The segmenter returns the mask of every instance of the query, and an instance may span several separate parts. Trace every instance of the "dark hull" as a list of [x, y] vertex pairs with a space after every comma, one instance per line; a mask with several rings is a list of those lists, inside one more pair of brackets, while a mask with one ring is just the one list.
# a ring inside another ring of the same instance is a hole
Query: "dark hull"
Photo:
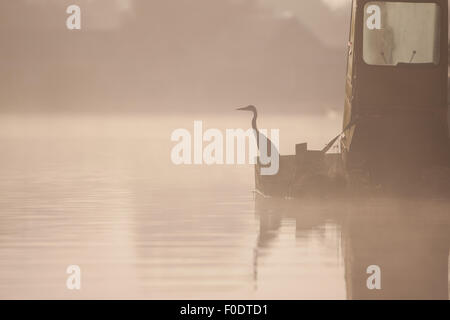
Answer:
[[346, 182], [340, 154], [324, 154], [319, 151], [306, 151], [306, 145], [298, 145], [296, 155], [286, 156], [280, 156], [280, 167], [277, 175], [269, 176], [264, 176], [260, 174], [261, 164], [255, 165], [255, 178], [256, 190], [261, 194], [265, 196], [284, 198], [294, 198], [312, 195], [339, 195], [345, 190]]
[[269, 176], [260, 175], [261, 164], [255, 165], [255, 185], [257, 192], [266, 197], [283, 198], [328, 197], [371, 196], [387, 196], [441, 198], [450, 198], [450, 167], [438, 166], [419, 167], [412, 169], [408, 167], [399, 167], [385, 175], [379, 172], [370, 172], [366, 170], [346, 170], [341, 154], [324, 154], [319, 151], [310, 151], [302, 150], [295, 155], [287, 156], [280, 156], [280, 168], [277, 175]]

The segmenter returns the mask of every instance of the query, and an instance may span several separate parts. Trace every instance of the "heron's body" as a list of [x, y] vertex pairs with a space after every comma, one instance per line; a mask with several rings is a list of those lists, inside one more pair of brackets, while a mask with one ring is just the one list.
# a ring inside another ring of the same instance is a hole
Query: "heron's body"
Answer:
[[[247, 111], [251, 111], [253, 114], [252, 124], [252, 128], [254, 131], [255, 136], [257, 144], [258, 150], [261, 150], [260, 139], [261, 134], [257, 126], [257, 121], [258, 113], [256, 107], [252, 105], [248, 106], [243, 108], [239, 108], [236, 110]], [[264, 136], [264, 137], [267, 142], [267, 155], [270, 156], [272, 151], [274, 147], [271, 141], [268, 137]]]

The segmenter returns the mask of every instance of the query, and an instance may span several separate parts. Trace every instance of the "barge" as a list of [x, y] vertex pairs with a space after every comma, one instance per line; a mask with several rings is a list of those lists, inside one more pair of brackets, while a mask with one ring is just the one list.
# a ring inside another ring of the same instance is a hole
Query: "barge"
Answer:
[[[306, 143], [297, 144], [295, 155], [280, 156], [278, 175], [270, 176], [260, 175], [262, 164], [255, 164], [255, 182], [257, 193], [272, 197], [302, 197], [309, 194], [331, 196], [364, 192], [375, 193], [450, 195], [450, 151], [447, 96], [448, 90], [448, 0], [420, 1], [389, 0], [383, 1], [353, 0], [348, 46], [347, 69], [345, 80], [345, 94], [343, 132], [329, 143], [324, 150], [308, 150]], [[340, 152], [333, 154], [327, 153], [335, 142], [340, 144]]]

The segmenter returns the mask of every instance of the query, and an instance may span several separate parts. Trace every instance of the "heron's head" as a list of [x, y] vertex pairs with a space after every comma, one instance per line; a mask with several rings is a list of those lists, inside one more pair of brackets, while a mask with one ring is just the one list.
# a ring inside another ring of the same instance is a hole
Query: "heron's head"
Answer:
[[250, 111], [254, 113], [257, 113], [257, 110], [255, 106], [251, 105], [249, 105], [249, 106], [241, 108], [236, 109], [242, 111]]

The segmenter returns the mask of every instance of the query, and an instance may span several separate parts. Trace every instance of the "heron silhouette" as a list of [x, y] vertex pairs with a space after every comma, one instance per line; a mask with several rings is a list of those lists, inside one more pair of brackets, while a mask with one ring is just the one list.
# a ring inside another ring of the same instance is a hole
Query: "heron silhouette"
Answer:
[[243, 111], [249, 111], [253, 113], [252, 126], [255, 136], [257, 144], [258, 150], [260, 150], [260, 135], [264, 137], [267, 143], [266, 152], [267, 150], [267, 156], [271, 157], [272, 149], [273, 151], [278, 152], [275, 145], [273, 145], [272, 141], [267, 137], [261, 134], [257, 126], [257, 121], [258, 113], [256, 107], [252, 105], [248, 105], [250, 106], [239, 108], [236, 110]]

